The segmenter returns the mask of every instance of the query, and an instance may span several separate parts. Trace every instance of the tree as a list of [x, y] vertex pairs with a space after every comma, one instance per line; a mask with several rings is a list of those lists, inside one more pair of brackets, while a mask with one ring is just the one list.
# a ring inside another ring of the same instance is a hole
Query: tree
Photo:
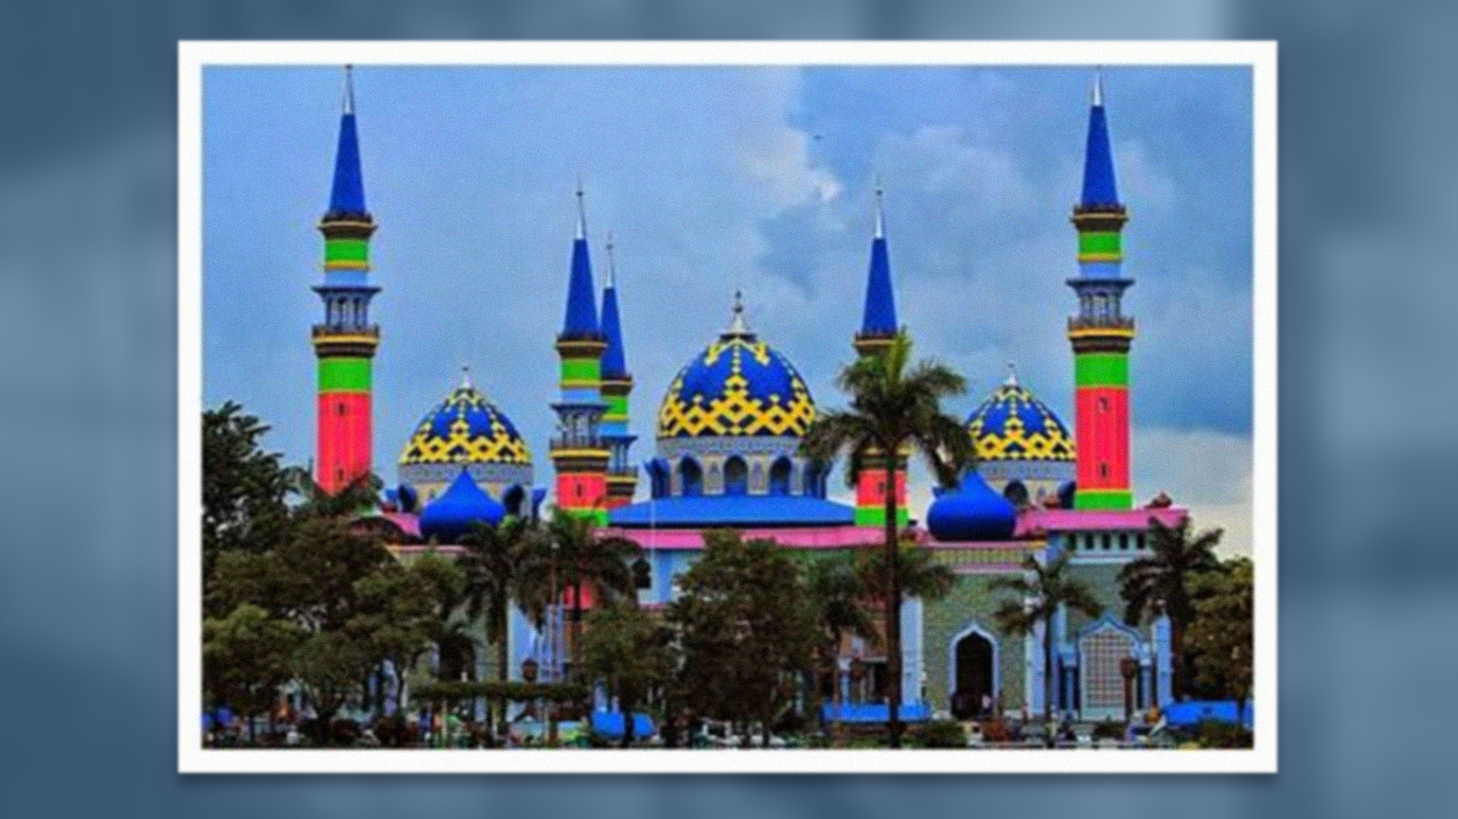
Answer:
[[1169, 527], [1154, 518], [1150, 519], [1150, 556], [1134, 559], [1120, 570], [1121, 595], [1126, 603], [1125, 622], [1132, 626], [1158, 615], [1162, 609], [1170, 618], [1173, 655], [1173, 694], [1178, 697], [1188, 693], [1190, 679], [1189, 670], [1182, 656], [1185, 631], [1194, 618], [1195, 612], [1188, 589], [1188, 582], [1194, 573], [1215, 570], [1219, 564], [1213, 552], [1223, 534], [1221, 529], [1208, 530], [1192, 536], [1190, 519], [1186, 516], [1177, 526]]
[[1238, 704], [1238, 724], [1244, 724], [1244, 707], [1251, 694], [1254, 674], [1253, 639], [1253, 563], [1247, 558], [1235, 558], [1221, 563], [1216, 570], [1195, 573], [1188, 584], [1195, 616], [1185, 633], [1181, 649], [1189, 662], [1194, 684], [1219, 692], [1216, 696], [1233, 698]]
[[330, 493], [315, 481], [309, 470], [299, 467], [291, 467], [286, 470], [290, 492], [303, 500], [295, 510], [295, 516], [311, 517], [352, 518], [374, 509], [379, 504], [379, 494], [383, 486], [383, 481], [372, 473], [365, 473], [358, 476], [336, 492]]
[[633, 713], [651, 694], [665, 685], [674, 667], [670, 646], [672, 636], [668, 628], [637, 607], [635, 602], [625, 601], [615, 604], [597, 607], [588, 617], [584, 648], [584, 665], [589, 679], [601, 680], [616, 699], [625, 722], [622, 747], [629, 747], [633, 737]]
[[930, 360], [909, 365], [911, 342], [903, 330], [884, 352], [863, 357], [842, 371], [837, 380], [838, 386], [852, 397], [849, 410], [824, 413], [813, 423], [801, 443], [801, 453], [823, 463], [842, 453], [848, 453], [847, 480], [854, 485], [872, 453], [887, 453], [879, 459], [886, 477], [884, 549], [887, 563], [885, 602], [889, 681], [888, 704], [892, 747], [900, 747], [901, 657], [899, 607], [902, 596], [898, 563], [897, 512], [895, 474], [901, 452], [917, 452], [928, 462], [941, 485], [954, 487], [960, 474], [974, 464], [975, 456], [971, 441], [960, 421], [941, 412], [940, 399], [964, 394], [967, 385], [963, 377]]
[[[202, 415], [202, 550], [204, 591], [210, 589], [217, 556], [224, 552], [262, 553], [283, 539], [289, 515], [285, 500], [289, 485], [287, 472], [280, 464], [280, 454], [260, 451], [261, 438], [270, 430], [254, 416], [241, 414], [241, 406], [229, 400], [216, 410], [205, 410]], [[212, 614], [219, 617], [227, 615], [229, 610], [212, 610]]]
[[793, 559], [770, 539], [743, 541], [737, 532], [715, 531], [705, 534], [705, 549], [701, 560], [676, 579], [683, 594], [668, 605], [665, 619], [677, 629], [684, 654], [680, 681], [686, 700], [696, 711], [714, 718], [748, 722], [758, 719], [766, 738], [777, 716], [794, 701], [794, 679], [813, 667], [813, 648], [820, 638], [811, 607], [807, 605], [802, 577]]
[[[832, 695], [839, 716], [840, 692], [837, 677], [837, 663], [845, 634], [850, 633], [867, 640], [879, 640], [879, 635], [862, 601], [876, 586], [869, 586], [858, 568], [857, 555], [852, 551], [836, 550], [828, 552], [805, 552], [804, 583], [810, 619], [818, 626], [818, 638], [814, 645], [818, 672], [831, 674], [833, 688]], [[823, 697], [818, 679], [813, 686], [816, 718], [823, 718]]]
[[[572, 660], [574, 669], [581, 669], [583, 590], [590, 590], [596, 599], [604, 602], [635, 597], [636, 592], [628, 562], [641, 551], [636, 542], [619, 536], [601, 537], [592, 533], [593, 522], [590, 518], [574, 515], [558, 506], [547, 526], [547, 549], [556, 549], [542, 561], [540, 551], [530, 575], [529, 584], [534, 589], [542, 588], [545, 571], [554, 571], [560, 589], [572, 588]], [[541, 599], [539, 594], [526, 597]]]
[[1003, 601], [992, 617], [1004, 633], [1022, 637], [1035, 633], [1039, 624], [1043, 624], [1043, 644], [1045, 687], [1044, 719], [1052, 721], [1052, 705], [1055, 695], [1051, 619], [1061, 606], [1072, 607], [1091, 617], [1097, 617], [1103, 609], [1084, 583], [1065, 574], [1070, 553], [1062, 551], [1046, 565], [1030, 555], [1023, 561], [1023, 576], [1000, 576], [989, 583], [991, 589], [1015, 592], [1019, 597]]
[[334, 714], [385, 659], [405, 665], [409, 656], [427, 641], [438, 616], [439, 594], [435, 580], [424, 570], [406, 570], [377, 539], [352, 530], [345, 520], [308, 514], [292, 525], [287, 540], [264, 553], [228, 552], [220, 554], [210, 604], [228, 612], [245, 603], [257, 606], [273, 618], [292, 623], [304, 637], [291, 659], [290, 668], [304, 686], [319, 715], [321, 741]]
[[278, 695], [278, 690], [291, 676], [290, 660], [303, 635], [295, 625], [287, 621], [269, 617], [265, 609], [245, 602], [236, 607], [225, 617], [205, 617], [203, 624], [203, 646], [202, 655], [204, 687], [220, 700], [231, 703], [247, 720], [251, 741], [254, 716], [271, 708]]
[[[496, 646], [498, 679], [504, 683], [509, 677], [508, 637], [510, 608], [513, 602], [521, 598], [519, 592], [526, 568], [536, 557], [533, 547], [533, 533], [529, 521], [510, 515], [495, 526], [474, 523], [469, 532], [460, 539], [465, 551], [458, 559], [465, 576], [464, 591], [467, 618], [472, 621], [484, 620], [486, 640]], [[506, 702], [500, 701], [499, 706], [501, 718], [506, 718]]]

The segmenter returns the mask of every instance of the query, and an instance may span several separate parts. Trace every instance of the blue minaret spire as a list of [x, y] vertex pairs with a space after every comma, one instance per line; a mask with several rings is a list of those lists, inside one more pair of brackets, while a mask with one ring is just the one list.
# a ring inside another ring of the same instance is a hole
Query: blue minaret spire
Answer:
[[885, 223], [882, 199], [883, 193], [879, 178], [876, 183], [874, 230], [868, 274], [862, 326], [855, 339], [855, 348], [862, 353], [883, 347], [897, 334], [899, 326], [897, 321], [885, 232]]
[[1116, 188], [1114, 169], [1102, 92], [1101, 74], [1096, 72], [1093, 87], [1085, 159], [1085, 166], [1080, 206], [1086, 209], [1118, 208], [1119, 204]]
[[629, 434], [629, 399], [634, 381], [625, 366], [625, 352], [618, 307], [613, 237], [609, 230], [606, 247], [608, 262], [608, 284], [603, 293], [602, 312], [600, 327], [607, 345], [601, 360], [601, 395], [606, 407], [600, 423], [600, 434], [610, 453], [607, 471], [607, 508], [612, 509], [630, 503], [636, 490], [637, 469], [631, 465], [629, 451], [636, 437]]
[[584, 195], [580, 178], [576, 193], [578, 204], [578, 219], [572, 252], [565, 318], [560, 339], [577, 339], [602, 338], [598, 321], [593, 281], [586, 235]]
[[345, 67], [345, 81], [341, 120], [332, 188], [328, 215], [333, 217], [344, 216], [362, 216], [367, 214], [365, 203], [354, 105], [352, 81], [352, 66]]
[[600, 327], [607, 344], [602, 358], [601, 375], [605, 378], [623, 378], [628, 376], [625, 361], [625, 350], [623, 342], [617, 299], [612, 234], [609, 230], [606, 247], [609, 261], [609, 274], [608, 283], [603, 292], [602, 309]]

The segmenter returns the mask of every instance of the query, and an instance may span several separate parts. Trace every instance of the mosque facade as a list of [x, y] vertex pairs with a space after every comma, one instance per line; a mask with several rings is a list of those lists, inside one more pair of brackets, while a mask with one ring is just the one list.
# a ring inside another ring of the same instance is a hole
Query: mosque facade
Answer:
[[[832, 467], [802, 458], [798, 444], [816, 417], [816, 404], [793, 360], [750, 327], [737, 292], [724, 330], [705, 329], [705, 343], [663, 387], [651, 454], [635, 456], [628, 428], [635, 380], [628, 369], [609, 241], [609, 276], [598, 301], [581, 188], [567, 280], [566, 310], [554, 343], [560, 362], [559, 395], [548, 407], [558, 421], [546, 448], [554, 476], [539, 485], [532, 450], [504, 411], [471, 385], [469, 378], [426, 413], [406, 441], [380, 514], [401, 557], [433, 547], [449, 552], [472, 522], [540, 515], [544, 501], [591, 519], [602, 533], [625, 536], [641, 544], [647, 569], [639, 581], [639, 605], [657, 609], [673, 599], [674, 577], [698, 560], [707, 531], [730, 529], [792, 549], [823, 550], [875, 547], [883, 542], [886, 492], [896, 494], [899, 525], [958, 577], [950, 594], [936, 602], [908, 598], [901, 604], [904, 715], [1041, 714], [1046, 686], [1042, 627], [1027, 635], [1001, 634], [992, 615], [1007, 594], [988, 589], [990, 579], [1019, 573], [1027, 555], [1046, 562], [1067, 551], [1070, 573], [1086, 582], [1105, 609], [1098, 618], [1063, 610], [1051, 619], [1055, 709], [1087, 720], [1122, 715], [1129, 690], [1138, 709], [1170, 701], [1170, 627], [1165, 617], [1138, 627], [1124, 625], [1117, 576], [1121, 565], [1149, 553], [1149, 520], [1175, 526], [1187, 515], [1164, 495], [1136, 509], [1130, 484], [1128, 351], [1134, 337], [1134, 320], [1122, 313], [1122, 295], [1134, 282], [1122, 273], [1121, 230], [1129, 217], [1117, 194], [1102, 88], [1096, 78], [1089, 117], [1082, 194], [1071, 216], [1077, 238], [1077, 273], [1068, 280], [1077, 306], [1065, 329], [1074, 355], [1073, 430], [1012, 373], [965, 421], [979, 460], [955, 490], [939, 491], [919, 523], [906, 505], [906, 453], [896, 453], [895, 482], [885, 481], [885, 453], [870, 453], [850, 505], [827, 496]], [[326, 321], [312, 329], [318, 362], [318, 483], [333, 491], [370, 470], [372, 365], [380, 330], [369, 323], [368, 240], [376, 225], [365, 206], [352, 92], [348, 78], [329, 210], [319, 226], [325, 237], [324, 284], [315, 287], [326, 307]], [[846, 335], [859, 356], [880, 354], [899, 331], [881, 195], [878, 189], [861, 326]], [[833, 680], [848, 708], [872, 715], [887, 686], [884, 648], [850, 639]], [[510, 632], [513, 676], [528, 657], [550, 670], [562, 660], [560, 622], [539, 632], [518, 615]]]

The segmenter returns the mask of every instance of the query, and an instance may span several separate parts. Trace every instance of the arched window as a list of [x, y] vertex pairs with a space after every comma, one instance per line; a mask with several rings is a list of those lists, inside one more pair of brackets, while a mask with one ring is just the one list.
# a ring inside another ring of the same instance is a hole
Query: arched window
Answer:
[[1027, 488], [1023, 482], [1019, 480], [1013, 480], [1006, 485], [1003, 494], [1005, 499], [1017, 507], [1022, 507], [1027, 505], [1029, 501], [1029, 496]]
[[521, 517], [523, 513], [522, 506], [525, 496], [525, 491], [521, 485], [513, 485], [503, 494], [503, 505], [507, 514], [517, 517]]
[[731, 456], [724, 464], [724, 495], [742, 495], [747, 494], [747, 467], [743, 459], [738, 456]]
[[681, 462], [679, 467], [682, 490], [681, 494], [685, 497], [697, 497], [702, 495], [703, 489], [703, 476], [701, 467], [693, 458], [685, 457]]
[[661, 498], [669, 495], [669, 480], [665, 465], [661, 460], [655, 459], [649, 462], [647, 469], [650, 477], [652, 498]]
[[769, 495], [788, 495], [790, 491], [790, 480], [792, 468], [790, 460], [785, 457], [781, 457], [771, 466], [769, 481]]
[[819, 497], [818, 493], [820, 466], [812, 462], [807, 464], [804, 469], [803, 478], [803, 494], [807, 497]]

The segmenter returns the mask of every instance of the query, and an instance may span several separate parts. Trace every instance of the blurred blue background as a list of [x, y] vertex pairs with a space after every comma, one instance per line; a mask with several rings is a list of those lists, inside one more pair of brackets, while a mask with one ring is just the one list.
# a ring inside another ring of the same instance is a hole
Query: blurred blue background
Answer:
[[[446, 810], [517, 814], [571, 810], [607, 817], [837, 814], [840, 818], [1010, 812], [1088, 817], [1345, 816], [1451, 812], [1451, 778], [1442, 770], [1458, 721], [1444, 704], [1458, 668], [1451, 634], [1458, 608], [1453, 528], [1433, 519], [1451, 503], [1458, 429], [1452, 424], [1454, 339], [1446, 320], [1458, 293], [1451, 248], [1458, 155], [1451, 150], [1458, 100], [1450, 88], [1458, 53], [1449, 47], [1458, 5], [1432, 2], [1141, 2], [984, 4], [935, 0], [668, 2], [664, 0], [544, 0], [516, 5], [420, 0], [403, 9], [384, 2], [208, 4], [177, 1], [117, 4], [12, 4], [0, 29], [0, 81], [6, 113], [0, 135], [0, 373], [0, 428], [7, 465], [0, 482], [9, 513], [0, 586], [0, 700], [6, 703], [0, 794], [6, 816], [399, 816]], [[1281, 775], [1274, 777], [456, 777], [180, 777], [175, 775], [175, 43], [177, 39], [288, 38], [563, 38], [582, 37], [1239, 38], [1281, 40]]]

